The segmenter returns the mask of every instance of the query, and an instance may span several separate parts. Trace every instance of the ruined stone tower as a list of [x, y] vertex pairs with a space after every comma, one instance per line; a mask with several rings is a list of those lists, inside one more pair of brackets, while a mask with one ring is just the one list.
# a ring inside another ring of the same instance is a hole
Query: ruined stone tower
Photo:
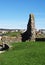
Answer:
[[29, 15], [29, 19], [27, 27], [27, 31], [30, 37], [29, 38], [30, 41], [35, 41], [35, 23], [34, 16], [35, 15], [31, 14]]
[[22, 40], [23, 42], [26, 41], [35, 41], [35, 24], [34, 15], [32, 14], [29, 15], [29, 20], [27, 26], [27, 30], [20, 36], [22, 36]]

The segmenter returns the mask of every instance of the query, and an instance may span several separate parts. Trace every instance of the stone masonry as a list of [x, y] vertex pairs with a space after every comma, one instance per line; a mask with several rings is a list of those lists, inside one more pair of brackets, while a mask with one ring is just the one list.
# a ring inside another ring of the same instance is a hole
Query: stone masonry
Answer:
[[32, 14], [29, 15], [29, 20], [27, 25], [27, 29], [22, 35], [22, 39], [23, 43], [25, 41], [35, 41], [35, 24], [34, 15]]
[[29, 15], [29, 20], [27, 25], [27, 29], [24, 33], [20, 33], [19, 35], [13, 37], [7, 36], [2, 36], [2, 40], [4, 41], [1, 41], [5, 43], [16, 42], [20, 42], [31, 41], [35, 41], [35, 24], [34, 15], [32, 14]]
[[28, 34], [30, 35], [30, 39], [28, 40], [35, 41], [35, 23], [34, 16], [35, 15], [31, 14], [29, 15], [29, 19], [27, 27]]

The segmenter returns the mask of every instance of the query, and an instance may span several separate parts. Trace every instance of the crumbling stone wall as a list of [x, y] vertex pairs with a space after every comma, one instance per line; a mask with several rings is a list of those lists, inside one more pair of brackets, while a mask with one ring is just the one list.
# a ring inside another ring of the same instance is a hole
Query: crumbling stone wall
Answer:
[[29, 20], [27, 26], [27, 28], [26, 33], [25, 31], [22, 35], [22, 41], [27, 41], [27, 40], [31, 41], [35, 41], [35, 24], [34, 15], [32, 14], [29, 15]]
[[27, 26], [27, 30], [23, 33], [21, 34], [16, 37], [14, 36], [15, 37], [3, 36], [2, 38], [2, 42], [6, 43], [10, 42], [8, 43], [13, 42], [19, 42], [24, 41], [22, 42], [27, 41], [35, 41], [35, 24], [34, 15], [32, 14], [29, 15], [29, 20]]
[[35, 23], [34, 16], [35, 15], [31, 14], [29, 15], [29, 19], [27, 27], [28, 34], [30, 34], [30, 39], [31, 41], [35, 41]]

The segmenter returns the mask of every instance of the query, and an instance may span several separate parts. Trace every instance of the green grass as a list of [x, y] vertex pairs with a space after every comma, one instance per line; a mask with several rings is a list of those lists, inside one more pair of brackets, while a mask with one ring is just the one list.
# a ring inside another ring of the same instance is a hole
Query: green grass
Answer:
[[0, 65], [45, 65], [45, 42], [23, 42], [21, 43], [14, 43], [12, 44], [13, 46], [11, 50], [4, 52], [6, 53], [0, 54]]
[[20, 32], [7, 32], [9, 33], [5, 33], [4, 35], [9, 36], [18, 36], [22, 33]]

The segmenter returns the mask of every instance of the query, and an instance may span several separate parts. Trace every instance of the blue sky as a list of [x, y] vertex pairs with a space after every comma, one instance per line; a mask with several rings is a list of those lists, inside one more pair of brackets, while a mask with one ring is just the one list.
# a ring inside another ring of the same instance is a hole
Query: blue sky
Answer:
[[29, 17], [29, 14], [32, 13], [34, 14], [35, 18], [35, 25], [36, 29], [42, 29], [40, 28], [44, 29], [45, 27], [45, 0], [0, 0], [0, 28], [4, 28], [15, 29], [26, 29]]

